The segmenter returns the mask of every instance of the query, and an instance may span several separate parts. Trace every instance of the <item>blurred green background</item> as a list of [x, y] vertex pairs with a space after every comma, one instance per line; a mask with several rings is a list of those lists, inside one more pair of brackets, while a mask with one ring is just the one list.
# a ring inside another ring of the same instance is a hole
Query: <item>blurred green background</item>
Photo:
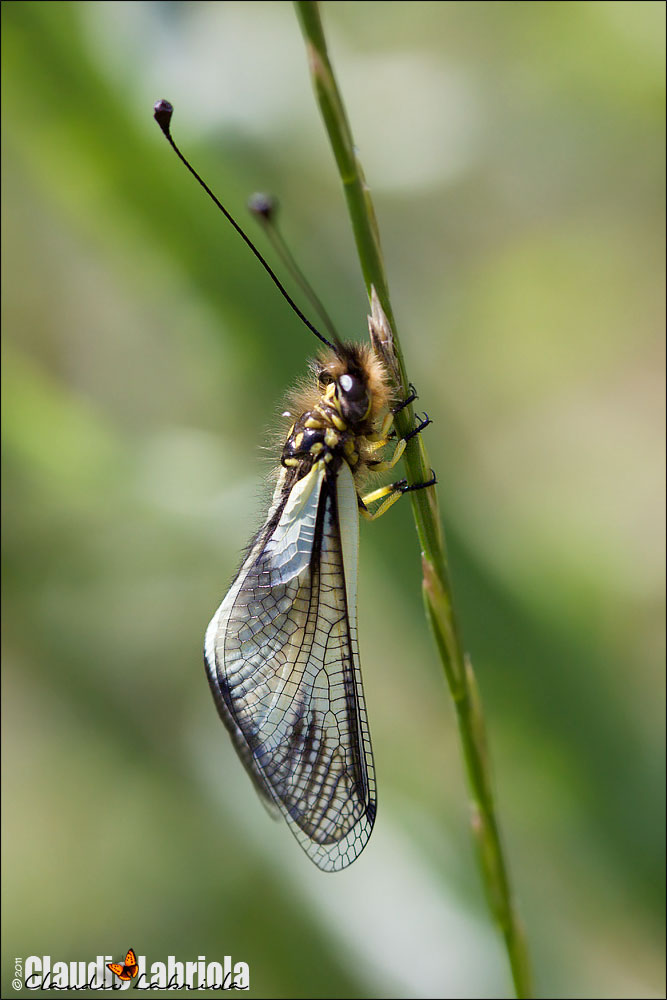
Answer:
[[[300, 32], [290, 3], [59, 3], [3, 3], [4, 904], [3, 995], [8, 994], [15, 955], [81, 960], [134, 948], [150, 960], [232, 957], [249, 963], [253, 997], [501, 997], [512, 995], [504, 956], [486, 909], [468, 829], [466, 792], [451, 706], [423, 620], [417, 542], [407, 503], [361, 533], [360, 630], [363, 671], [378, 770], [379, 816], [369, 847], [349, 871], [322, 875], [260, 805], [215, 713], [200, 661], [204, 629], [262, 515], [271, 456], [262, 446], [283, 398], [316, 345], [166, 145], [151, 115], [156, 98], [173, 101], [175, 139], [242, 222], [246, 195], [259, 188], [280, 195], [283, 231], [342, 331], [363, 338], [367, 305], [337, 176], [311, 90]], [[664, 997], [663, 342], [664, 5], [660, 3], [336, 3], [322, 6], [331, 51], [377, 209], [394, 303], [410, 376], [432, 418], [427, 444], [439, 477], [457, 601], [485, 704], [504, 834], [542, 997]]]

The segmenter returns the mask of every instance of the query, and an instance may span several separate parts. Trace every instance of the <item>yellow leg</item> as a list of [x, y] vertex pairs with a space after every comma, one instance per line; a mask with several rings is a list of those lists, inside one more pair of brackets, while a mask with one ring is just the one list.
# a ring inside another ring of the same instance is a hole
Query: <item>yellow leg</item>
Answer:
[[[368, 521], [376, 520], [388, 511], [405, 493], [435, 485], [437, 481], [434, 472], [431, 479], [425, 482], [409, 485], [403, 480], [381, 487], [367, 494], [359, 499], [360, 514]], [[383, 500], [378, 509], [372, 513], [366, 506], [379, 500]]]
[[[359, 498], [360, 513], [366, 520], [373, 521], [380, 517], [390, 509], [404, 493], [434, 485], [436, 481], [434, 473], [432, 479], [427, 482], [410, 485], [404, 480], [383, 486]], [[422, 422], [403, 438], [398, 441], [391, 459], [368, 462], [376, 473], [391, 470], [401, 458], [405, 450], [408, 440], [423, 430], [431, 421], [425, 413]], [[374, 452], [386, 446], [389, 442], [388, 436], [395, 415], [391, 412], [385, 416], [381, 429], [378, 434], [366, 438], [370, 443], [370, 450]], [[378, 509], [372, 512], [367, 509], [367, 504], [375, 502], [379, 500], [383, 500]]]
[[361, 502], [365, 505], [369, 503], [372, 503], [395, 492], [399, 488], [394, 484], [387, 484], [367, 494], [361, 498]]
[[374, 445], [373, 451], [378, 447], [382, 447], [388, 443], [388, 435], [394, 422], [394, 416], [391, 412], [387, 413], [379, 430], [367, 437], [367, 441]]
[[402, 491], [396, 491], [385, 500], [376, 511], [371, 512], [364, 508], [360, 508], [361, 515], [368, 521], [372, 521], [376, 520], [388, 511], [393, 504], [397, 502], [403, 494]]
[[394, 453], [390, 460], [380, 461], [372, 464], [373, 472], [382, 472], [387, 471], [393, 468], [401, 458], [406, 446], [406, 439], [402, 439], [397, 442]]
[[[400, 459], [408, 441], [432, 422], [426, 413], [424, 419], [411, 431], [398, 441], [392, 458], [386, 461], [370, 462], [375, 471], [386, 471], [391, 469]], [[395, 416], [391, 412], [385, 417], [379, 435], [370, 435], [367, 439], [370, 443], [370, 451], [375, 452], [389, 444], [388, 434]]]
[[[361, 502], [360, 513], [366, 520], [371, 521], [376, 520], [389, 510], [389, 509], [403, 494], [403, 488], [394, 484], [389, 484], [373, 491], [361, 498]], [[372, 503], [386, 497], [384, 501], [376, 511], [372, 512], [367, 509], [367, 504]]]
[[378, 438], [372, 435], [372, 438], [368, 437], [365, 439], [368, 443], [368, 452], [374, 453], [380, 450], [385, 447], [389, 444], [389, 438]]

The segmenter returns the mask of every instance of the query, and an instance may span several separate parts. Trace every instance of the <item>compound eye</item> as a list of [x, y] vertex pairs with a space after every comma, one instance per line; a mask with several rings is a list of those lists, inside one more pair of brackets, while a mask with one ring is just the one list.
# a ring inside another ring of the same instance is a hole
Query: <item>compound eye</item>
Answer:
[[355, 401], [363, 399], [366, 395], [366, 387], [362, 380], [348, 374], [344, 374], [339, 379], [339, 386], [344, 396], [351, 401]]
[[341, 413], [344, 419], [356, 424], [363, 420], [367, 417], [370, 406], [370, 398], [365, 380], [358, 376], [345, 373], [339, 377], [337, 381], [338, 397]]

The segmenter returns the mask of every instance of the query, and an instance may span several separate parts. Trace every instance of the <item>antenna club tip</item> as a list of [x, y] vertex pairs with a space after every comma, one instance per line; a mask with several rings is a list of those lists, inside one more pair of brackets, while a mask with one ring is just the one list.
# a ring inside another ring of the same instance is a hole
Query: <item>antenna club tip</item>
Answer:
[[273, 195], [257, 192], [250, 196], [248, 200], [248, 210], [262, 221], [271, 222], [276, 214], [279, 206], [278, 200]]
[[155, 103], [153, 111], [155, 120], [158, 124], [165, 135], [169, 135], [169, 130], [171, 119], [173, 112], [173, 105], [165, 99], [161, 99]]

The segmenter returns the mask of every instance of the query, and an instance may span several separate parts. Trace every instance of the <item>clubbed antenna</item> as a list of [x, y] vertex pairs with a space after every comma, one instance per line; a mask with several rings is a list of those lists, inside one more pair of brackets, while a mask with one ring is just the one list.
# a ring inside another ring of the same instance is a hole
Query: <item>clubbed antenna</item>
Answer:
[[273, 195], [262, 193], [254, 193], [248, 201], [248, 207], [250, 211], [258, 220], [263, 227], [272, 245], [286, 266], [313, 306], [333, 340], [339, 345], [340, 338], [332, 321], [326, 309], [296, 261], [278, 227], [277, 218], [279, 207], [279, 202]]
[[174, 108], [169, 101], [161, 100], [154, 105], [154, 117], [166, 138], [176, 154], [248, 246], [267, 272], [280, 292], [300, 319], [317, 338], [329, 347], [335, 350], [335, 344], [325, 338], [303, 313], [289, 294], [271, 267], [257, 248], [244, 231], [219, 200], [181, 152], [173, 139], [170, 129], [170, 124]]

